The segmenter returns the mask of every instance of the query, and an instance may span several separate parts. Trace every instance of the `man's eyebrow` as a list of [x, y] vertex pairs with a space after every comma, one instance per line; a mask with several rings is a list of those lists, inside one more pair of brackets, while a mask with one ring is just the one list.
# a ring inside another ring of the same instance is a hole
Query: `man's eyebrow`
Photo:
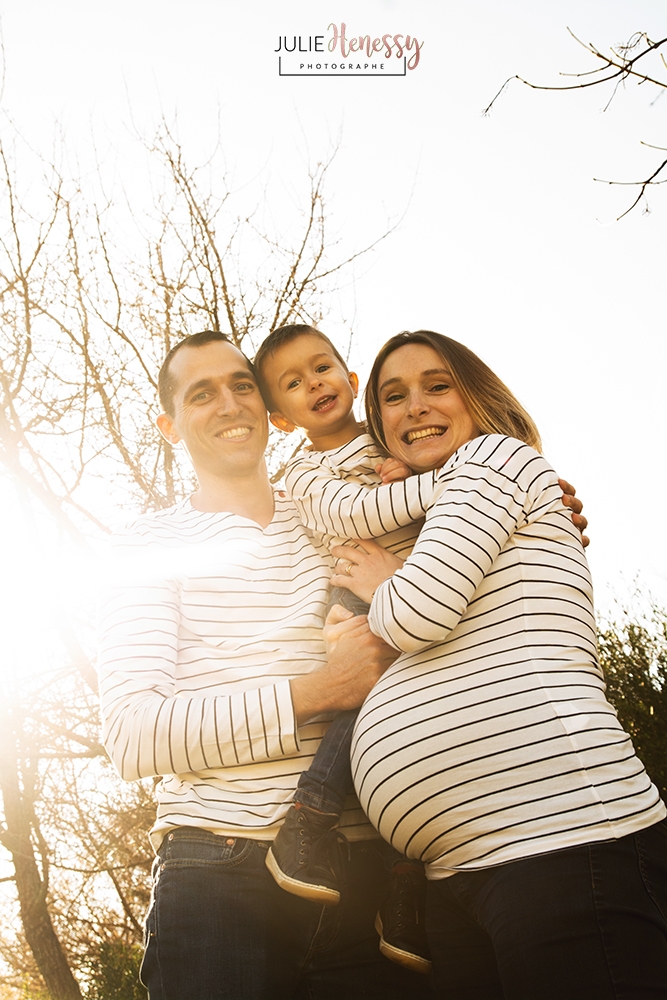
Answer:
[[192, 383], [185, 388], [184, 392], [184, 396], [187, 396], [196, 391], [202, 388], [212, 385], [212, 379], [208, 378], [203, 378], [194, 383]]
[[[184, 396], [188, 396], [193, 393], [201, 389], [213, 386], [216, 381], [210, 377], [205, 377], [187, 386], [184, 392]], [[227, 376], [230, 381], [234, 381], [240, 379], [250, 380], [256, 385], [256, 379], [254, 374], [248, 369], [232, 372]]]

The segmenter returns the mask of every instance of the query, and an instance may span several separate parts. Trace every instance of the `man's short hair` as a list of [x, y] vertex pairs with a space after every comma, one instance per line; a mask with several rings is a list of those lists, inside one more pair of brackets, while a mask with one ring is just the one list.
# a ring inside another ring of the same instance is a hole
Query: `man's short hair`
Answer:
[[316, 336], [326, 343], [334, 356], [341, 364], [346, 372], [348, 371], [347, 364], [330, 339], [316, 328], [306, 324], [290, 324], [275, 329], [267, 336], [260, 346], [254, 358], [254, 367], [259, 387], [268, 410], [274, 412], [277, 408], [272, 398], [267, 384], [263, 376], [263, 368], [266, 358], [272, 356], [283, 346], [304, 335], [312, 335]]
[[[176, 387], [176, 381], [172, 376], [170, 370], [171, 361], [176, 353], [184, 347], [200, 347], [215, 342], [224, 342], [236, 346], [231, 335], [214, 330], [207, 330], [187, 336], [177, 343], [168, 353], [163, 362], [158, 375], [158, 393], [162, 410], [170, 416], [174, 417], [174, 394]], [[253, 364], [246, 358], [250, 370], [254, 373]], [[243, 352], [239, 351], [244, 357]]]

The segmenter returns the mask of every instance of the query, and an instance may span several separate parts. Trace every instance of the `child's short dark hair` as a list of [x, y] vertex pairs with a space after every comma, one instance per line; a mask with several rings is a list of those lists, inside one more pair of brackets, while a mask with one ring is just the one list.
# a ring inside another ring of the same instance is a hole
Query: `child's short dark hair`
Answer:
[[263, 375], [263, 366], [266, 358], [272, 356], [283, 346], [304, 335], [313, 335], [318, 337], [326, 343], [334, 356], [343, 366], [347, 373], [348, 368], [344, 359], [329, 338], [316, 328], [306, 324], [290, 324], [275, 329], [267, 336], [260, 346], [254, 358], [254, 366], [258, 384], [268, 410], [273, 411], [277, 409]]

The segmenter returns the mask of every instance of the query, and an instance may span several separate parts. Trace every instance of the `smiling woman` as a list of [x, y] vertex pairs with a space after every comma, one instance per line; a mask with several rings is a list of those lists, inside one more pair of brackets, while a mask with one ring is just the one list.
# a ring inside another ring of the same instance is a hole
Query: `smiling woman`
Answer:
[[[539, 433], [533, 420], [509, 389], [483, 361], [464, 345], [452, 339], [430, 331], [405, 332], [388, 340], [376, 358], [365, 396], [369, 430], [388, 452], [419, 472], [442, 466], [462, 444], [481, 433], [501, 433], [510, 435], [539, 450], [541, 446]], [[437, 445], [431, 440], [434, 436], [439, 439]]]
[[359, 714], [351, 749], [354, 781], [362, 807], [379, 832], [400, 851], [425, 863], [429, 880], [427, 927], [436, 987], [453, 1000], [474, 996], [487, 1000], [667, 998], [667, 831], [664, 806], [607, 699], [597, 655], [591, 580], [581, 542], [563, 505], [555, 473], [532, 445], [540, 443], [534, 423], [502, 382], [462, 344], [422, 330], [391, 338], [374, 363], [367, 392], [368, 426], [392, 454], [420, 472], [440, 468], [432, 501], [412, 555], [398, 568], [388, 566], [387, 553], [371, 543], [345, 551], [348, 567], [332, 581], [371, 602], [368, 619], [372, 631], [402, 653], [371, 691]]
[[393, 457], [402, 461], [416, 472], [427, 471], [442, 464], [450, 458], [459, 447], [480, 433], [460, 392], [455, 386], [452, 374], [434, 348], [426, 344], [417, 343], [399, 349], [391, 354], [383, 366], [379, 395], [383, 418], [383, 425], [387, 449]]

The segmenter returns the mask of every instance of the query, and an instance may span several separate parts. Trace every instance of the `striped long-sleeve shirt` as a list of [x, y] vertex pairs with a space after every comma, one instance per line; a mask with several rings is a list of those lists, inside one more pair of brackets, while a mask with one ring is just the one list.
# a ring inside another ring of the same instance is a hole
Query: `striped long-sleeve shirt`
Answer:
[[328, 546], [356, 539], [373, 539], [403, 558], [409, 554], [419, 533], [425, 513], [432, 501], [437, 473], [429, 472], [398, 482], [383, 484], [375, 469], [386, 457], [369, 434], [363, 433], [341, 447], [324, 452], [304, 451], [288, 464], [285, 474], [285, 485], [297, 508], [304, 523], [321, 543]]
[[650, 825], [665, 816], [665, 808], [604, 695], [604, 683], [597, 659], [591, 581], [579, 537], [562, 502], [556, 475], [540, 455], [518, 440], [492, 435], [468, 441], [441, 470], [436, 494], [411, 558], [376, 591], [368, 617], [372, 630], [403, 652], [370, 693], [359, 715], [351, 754], [355, 784], [363, 808], [380, 833], [401, 851], [426, 862], [429, 877], [436, 878], [584, 843], [620, 837]]
[[[158, 775], [164, 776], [157, 789], [158, 813], [151, 837], [156, 848], [168, 830], [186, 824], [222, 834], [260, 839], [273, 839], [290, 803], [301, 771], [310, 764], [326, 724], [318, 721], [297, 729], [288, 679], [315, 669], [326, 659], [321, 630], [331, 571], [326, 556], [309, 538], [290, 500], [277, 492], [274, 518], [266, 528], [231, 513], [200, 513], [186, 500], [171, 509], [144, 516], [117, 538], [115, 564], [100, 614], [100, 682], [104, 742], [121, 775], [129, 780]], [[376, 835], [356, 807], [344, 816], [342, 824], [351, 840]]]

